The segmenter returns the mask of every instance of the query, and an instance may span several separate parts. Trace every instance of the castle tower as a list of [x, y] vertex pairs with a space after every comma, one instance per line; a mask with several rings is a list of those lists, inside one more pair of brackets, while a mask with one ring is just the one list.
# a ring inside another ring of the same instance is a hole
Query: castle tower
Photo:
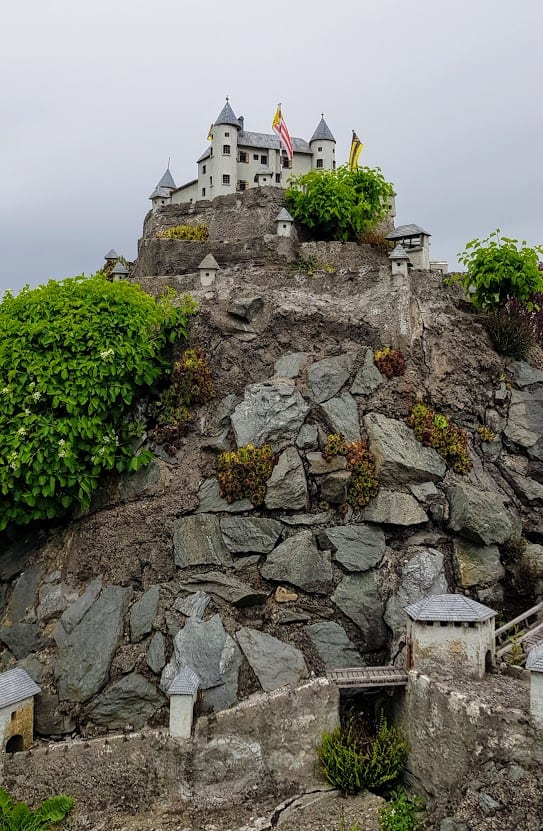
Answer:
[[315, 169], [334, 170], [336, 166], [335, 157], [335, 148], [336, 142], [334, 137], [324, 119], [323, 113], [321, 119], [314, 132], [309, 144], [313, 153], [313, 162], [312, 167]]
[[205, 188], [205, 198], [213, 199], [221, 195], [235, 193], [237, 184], [238, 133], [241, 129], [240, 121], [233, 112], [227, 96], [225, 105], [216, 120], [212, 128], [211, 154], [208, 160], [208, 169], [199, 184], [200, 196], [203, 188]]
[[168, 166], [168, 167], [150, 197], [152, 203], [153, 209], [171, 203], [171, 194], [176, 189], [176, 185]]

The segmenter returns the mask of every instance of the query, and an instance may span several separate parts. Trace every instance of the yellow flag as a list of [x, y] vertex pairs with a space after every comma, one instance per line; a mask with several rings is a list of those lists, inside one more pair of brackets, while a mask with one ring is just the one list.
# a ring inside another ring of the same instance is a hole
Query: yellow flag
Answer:
[[212, 141], [213, 139], [213, 130], [214, 124], [212, 123], [209, 129], [208, 135], [207, 137], [209, 141]]
[[350, 150], [349, 159], [348, 165], [350, 170], [355, 170], [358, 165], [358, 159], [363, 148], [363, 145], [353, 129], [352, 141]]

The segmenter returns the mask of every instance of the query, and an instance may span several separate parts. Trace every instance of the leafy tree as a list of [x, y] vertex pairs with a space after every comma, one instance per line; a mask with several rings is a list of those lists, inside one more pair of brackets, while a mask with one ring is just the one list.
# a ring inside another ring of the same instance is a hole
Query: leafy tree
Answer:
[[295, 220], [309, 230], [317, 239], [345, 241], [358, 241], [363, 233], [372, 229], [378, 221], [386, 216], [389, 210], [389, 200], [395, 194], [392, 185], [385, 180], [379, 168], [362, 167], [352, 171], [346, 166], [342, 166], [335, 170], [313, 170], [294, 179], [287, 190], [285, 196], [286, 206]]
[[135, 471], [151, 459], [151, 453], [134, 450], [134, 439], [139, 427], [133, 414], [136, 403], [168, 369], [167, 345], [186, 335], [189, 316], [196, 311], [192, 298], [184, 297], [176, 307], [169, 293], [157, 301], [136, 286], [123, 281], [111, 283], [100, 273], [90, 278], [76, 277], [31, 289], [26, 287], [15, 297], [8, 291], [0, 304], [0, 454], [0, 530], [11, 523], [20, 524], [60, 516], [73, 506], [85, 510], [104, 470]]
[[466, 268], [466, 272], [453, 278], [460, 282], [476, 306], [485, 310], [502, 309], [508, 301], [515, 299], [529, 308], [533, 308], [532, 298], [535, 293], [543, 291], [543, 276], [538, 267], [538, 260], [543, 251], [541, 246], [530, 247], [523, 241], [501, 236], [501, 232], [498, 228], [482, 240], [476, 238], [467, 243], [464, 251], [458, 255], [459, 260]]
[[37, 809], [32, 810], [24, 803], [15, 804], [7, 792], [0, 787], [0, 831], [40, 831], [54, 824], [61, 822], [72, 809], [74, 802], [73, 798], [63, 795], [58, 795], [46, 800]]

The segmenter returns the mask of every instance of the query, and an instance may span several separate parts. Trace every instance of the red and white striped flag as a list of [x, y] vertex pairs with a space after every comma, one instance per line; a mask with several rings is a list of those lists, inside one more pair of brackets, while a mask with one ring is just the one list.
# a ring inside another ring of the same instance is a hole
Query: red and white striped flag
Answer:
[[291, 138], [288, 129], [281, 112], [281, 106], [279, 103], [272, 124], [272, 128], [278, 135], [286, 151], [289, 160], [293, 160], [293, 147]]

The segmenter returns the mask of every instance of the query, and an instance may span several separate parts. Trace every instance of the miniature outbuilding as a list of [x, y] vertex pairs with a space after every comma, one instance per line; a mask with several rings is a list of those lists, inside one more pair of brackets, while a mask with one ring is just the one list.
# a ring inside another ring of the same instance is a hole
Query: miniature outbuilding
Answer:
[[291, 231], [294, 220], [286, 208], [283, 207], [279, 213], [276, 218], [277, 230], [277, 236], [290, 237], [291, 235]]
[[402, 245], [398, 243], [390, 253], [389, 258], [391, 261], [391, 267], [392, 275], [400, 274], [401, 275], [407, 277], [408, 273], [408, 268], [411, 263], [408, 255]]
[[114, 249], [110, 249], [104, 256], [104, 260], [105, 259], [107, 264], [111, 264], [114, 262], [118, 260], [119, 256], [115, 250]]
[[386, 239], [402, 246], [406, 252], [414, 268], [420, 270], [430, 270], [429, 240], [431, 235], [426, 231], [415, 224], [401, 225], [386, 235]]
[[170, 735], [175, 738], [190, 738], [192, 729], [194, 704], [196, 700], [197, 693], [201, 683], [198, 675], [191, 667], [186, 665], [180, 671], [173, 681], [168, 690], [168, 694], [170, 698]]
[[543, 728], [543, 644], [539, 644], [531, 649], [526, 660], [526, 668], [530, 673], [530, 712], [533, 720], [539, 727]]
[[114, 282], [126, 278], [129, 273], [128, 269], [123, 263], [119, 261], [115, 266], [110, 273], [111, 276]]
[[149, 197], [152, 202], [153, 209], [170, 203], [171, 199], [171, 195], [176, 188], [176, 185], [172, 175], [168, 167], [158, 183], [152, 194]]
[[440, 667], [453, 670], [480, 679], [495, 663], [495, 611], [486, 606], [460, 594], [446, 594], [429, 596], [405, 608], [408, 618], [406, 667], [425, 672]]
[[198, 266], [200, 277], [201, 286], [206, 287], [211, 285], [214, 283], [216, 275], [219, 269], [219, 265], [214, 257], [211, 253], [208, 253]]
[[17, 752], [25, 750], [31, 746], [33, 739], [34, 707], [34, 696], [40, 693], [40, 688], [23, 668], [16, 667], [8, 671], [0, 674], [0, 732], [3, 749], [7, 752]]

